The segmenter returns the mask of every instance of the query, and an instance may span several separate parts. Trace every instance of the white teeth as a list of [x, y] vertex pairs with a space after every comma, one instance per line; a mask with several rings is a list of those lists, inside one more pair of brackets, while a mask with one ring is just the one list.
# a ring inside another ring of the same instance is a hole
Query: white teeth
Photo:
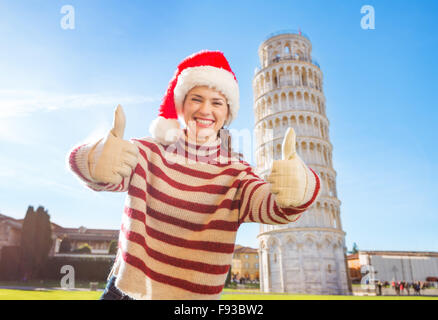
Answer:
[[196, 121], [202, 124], [208, 125], [212, 123], [213, 123], [213, 121], [207, 120], [196, 119]]

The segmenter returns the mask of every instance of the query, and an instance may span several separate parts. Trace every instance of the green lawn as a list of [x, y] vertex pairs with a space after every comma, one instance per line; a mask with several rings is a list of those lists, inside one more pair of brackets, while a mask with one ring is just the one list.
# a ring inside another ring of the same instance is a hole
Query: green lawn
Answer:
[[98, 300], [102, 292], [100, 291], [66, 291], [62, 290], [40, 291], [15, 290], [5, 289], [0, 289], [0, 300]]
[[411, 296], [353, 296], [331, 295], [302, 295], [266, 294], [264, 295], [260, 294], [224, 294], [221, 296], [221, 300], [438, 300], [438, 297]]
[[[61, 285], [60, 281], [52, 280], [31, 280], [26, 282], [14, 281], [0, 281], [0, 286], [17, 287], [27, 287], [48, 288], [61, 287]], [[77, 288], [84, 288], [89, 289], [90, 287], [90, 281], [75, 281], [74, 287]], [[100, 282], [98, 282], [98, 284], [97, 288], [102, 289], [104, 289], [106, 285], [106, 281]]]
[[[346, 296], [324, 295], [312, 295], [260, 294], [251, 294], [244, 290], [233, 290], [225, 289], [221, 297], [221, 300], [431, 300], [429, 299], [438, 300], [438, 297], [416, 296], [382, 296], [378, 297], [368, 296]], [[7, 289], [0, 289], [0, 300], [98, 300], [102, 292], [100, 291], [66, 291], [62, 290], [40, 291], [13, 290]]]

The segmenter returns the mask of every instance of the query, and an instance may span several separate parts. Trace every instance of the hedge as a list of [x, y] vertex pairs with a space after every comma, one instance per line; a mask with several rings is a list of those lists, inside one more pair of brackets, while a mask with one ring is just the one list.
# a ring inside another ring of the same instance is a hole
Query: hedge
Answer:
[[19, 274], [20, 256], [20, 246], [6, 246], [1, 249], [0, 264], [0, 280], [9, 281], [18, 280], [20, 276]]
[[75, 281], [79, 280], [92, 281], [106, 281], [110, 271], [114, 262], [114, 258], [102, 257], [49, 257], [46, 265], [42, 273], [44, 278], [47, 279], [60, 280], [65, 274], [60, 273], [62, 266], [67, 265], [73, 266], [75, 274]]
[[[49, 257], [41, 272], [41, 279], [60, 280], [65, 274], [60, 272], [63, 265], [69, 265], [73, 266], [75, 274], [75, 280], [82, 281], [106, 281], [108, 275], [114, 262], [114, 257], [101, 257], [97, 256], [93, 257], [84, 257], [79, 254], [75, 257], [73, 256], [65, 257]], [[23, 280], [20, 277], [20, 246], [6, 246], [1, 249], [0, 264], [0, 280], [5, 281]]]

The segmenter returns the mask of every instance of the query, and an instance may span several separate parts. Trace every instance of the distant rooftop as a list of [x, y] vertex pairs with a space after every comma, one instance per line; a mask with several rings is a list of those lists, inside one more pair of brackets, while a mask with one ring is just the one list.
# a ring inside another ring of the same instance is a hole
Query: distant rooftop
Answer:
[[378, 250], [374, 251], [368, 250], [359, 250], [359, 254], [378, 255], [399, 256], [425, 256], [438, 257], [438, 252], [424, 251], [394, 251], [392, 250], [388, 251]]
[[234, 253], [257, 253], [258, 251], [258, 250], [253, 248], [241, 246], [240, 245], [236, 245], [235, 248]]
[[[52, 222], [50, 222], [52, 226], [52, 231], [58, 236], [62, 236], [66, 235], [69, 238], [73, 240], [111, 240], [118, 237], [119, 233], [119, 229], [89, 229], [83, 226], [76, 228], [66, 228]], [[12, 217], [0, 214], [0, 223], [6, 223], [16, 229], [21, 229], [24, 219], [16, 219]]]

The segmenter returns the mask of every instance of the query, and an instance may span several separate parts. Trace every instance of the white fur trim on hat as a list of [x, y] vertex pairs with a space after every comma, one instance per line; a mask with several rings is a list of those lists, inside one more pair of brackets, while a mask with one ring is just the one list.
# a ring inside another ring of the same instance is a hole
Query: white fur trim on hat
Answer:
[[207, 86], [217, 90], [224, 94], [230, 107], [230, 113], [225, 124], [230, 124], [237, 116], [239, 108], [239, 89], [237, 81], [235, 79], [233, 74], [227, 70], [211, 66], [199, 66], [197, 67], [193, 67], [183, 70], [178, 77], [177, 83], [174, 90], [174, 100], [177, 113], [182, 115], [182, 108], [184, 99], [187, 93], [193, 88], [197, 86]]
[[183, 132], [180, 126], [180, 122], [176, 119], [167, 119], [163, 117], [159, 116], [153, 120], [149, 128], [149, 130], [153, 138], [155, 138], [159, 142], [166, 145], [170, 144], [176, 141]]

